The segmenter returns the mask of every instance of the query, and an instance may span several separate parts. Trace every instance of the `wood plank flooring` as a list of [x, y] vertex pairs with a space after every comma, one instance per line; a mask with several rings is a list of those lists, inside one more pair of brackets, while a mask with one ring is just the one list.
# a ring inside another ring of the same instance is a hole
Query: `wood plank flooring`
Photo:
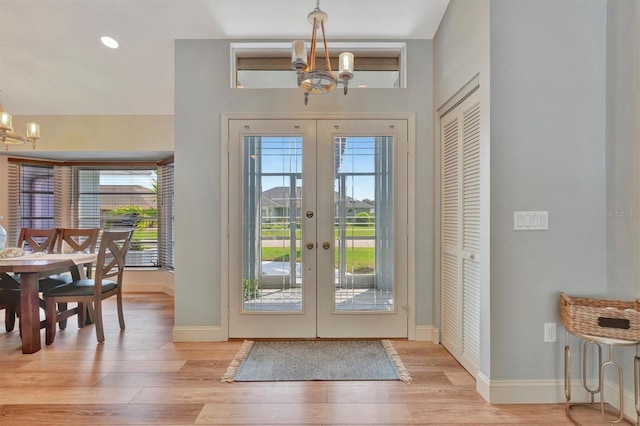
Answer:
[[243, 342], [237, 341], [214, 343], [172, 343], [173, 299], [163, 293], [125, 294], [126, 331], [120, 332], [114, 305], [111, 299], [106, 303], [104, 317], [106, 342], [97, 344], [93, 325], [77, 330], [75, 318], [70, 319], [67, 329], [57, 334], [54, 344], [33, 355], [21, 354], [19, 332], [4, 333], [4, 323], [0, 321], [0, 425], [219, 425], [223, 424], [280, 425], [421, 424], [425, 425], [490, 424], [569, 425], [562, 405], [490, 405], [476, 392], [474, 379], [440, 346], [425, 342], [394, 340], [394, 345], [413, 378], [413, 382], [311, 382], [221, 383], [220, 379]]

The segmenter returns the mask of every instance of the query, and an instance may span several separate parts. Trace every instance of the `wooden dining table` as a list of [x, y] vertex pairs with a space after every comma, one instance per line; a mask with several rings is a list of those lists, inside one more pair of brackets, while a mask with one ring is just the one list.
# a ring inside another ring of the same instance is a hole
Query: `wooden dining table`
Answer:
[[[25, 355], [37, 352], [41, 349], [41, 332], [39, 288], [38, 282], [40, 278], [70, 271], [74, 279], [82, 277], [84, 268], [79, 268], [95, 262], [97, 255], [84, 253], [54, 254], [35, 253], [17, 257], [0, 259], [0, 279], [12, 281], [20, 287], [20, 326], [22, 342], [22, 351]], [[19, 281], [15, 280], [10, 274], [20, 275]]]

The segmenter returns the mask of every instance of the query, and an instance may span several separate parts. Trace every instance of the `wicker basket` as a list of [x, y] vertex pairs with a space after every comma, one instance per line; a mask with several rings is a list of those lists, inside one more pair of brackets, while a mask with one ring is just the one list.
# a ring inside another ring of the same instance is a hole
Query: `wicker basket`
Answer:
[[625, 301], [579, 297], [572, 297], [560, 292], [560, 306], [561, 320], [569, 332], [602, 337], [633, 341], [640, 341], [640, 299], [635, 301]]

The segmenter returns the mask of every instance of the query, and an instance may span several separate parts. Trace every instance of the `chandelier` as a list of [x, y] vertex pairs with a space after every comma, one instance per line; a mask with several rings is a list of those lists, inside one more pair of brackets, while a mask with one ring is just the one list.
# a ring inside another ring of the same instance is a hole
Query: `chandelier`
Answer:
[[[338, 75], [332, 72], [325, 34], [324, 24], [328, 19], [328, 15], [319, 8], [319, 0], [316, 0], [316, 8], [308, 14], [308, 20], [313, 26], [310, 48], [310, 53], [307, 62], [307, 49], [304, 40], [295, 40], [292, 44], [292, 66], [297, 72], [297, 84], [305, 94], [304, 101], [306, 106], [308, 103], [308, 94], [323, 94], [332, 91], [341, 82], [344, 88], [344, 93], [346, 96], [348, 89], [348, 81], [353, 77], [354, 57], [353, 53], [349, 52], [344, 52], [339, 55], [339, 68], [340, 70]], [[326, 63], [326, 70], [321, 70], [316, 68], [316, 48], [318, 27], [322, 33], [322, 38]]]
[[12, 118], [11, 114], [4, 111], [1, 102], [0, 104], [0, 140], [5, 146], [5, 150], [8, 150], [8, 146], [11, 145], [23, 144], [28, 141], [32, 143], [32, 148], [35, 149], [36, 142], [40, 137], [40, 128], [38, 124], [33, 122], [27, 123], [27, 128], [26, 137], [16, 133], [13, 133]]

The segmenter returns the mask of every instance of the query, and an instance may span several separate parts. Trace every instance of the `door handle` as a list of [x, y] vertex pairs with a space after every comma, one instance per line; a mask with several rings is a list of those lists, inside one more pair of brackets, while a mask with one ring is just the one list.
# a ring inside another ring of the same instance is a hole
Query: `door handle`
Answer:
[[309, 242], [307, 243], [306, 244], [306, 248], [310, 250], [314, 248], [314, 244], [313, 242]]
[[323, 249], [328, 250], [330, 247], [331, 246], [329, 242], [328, 241], [324, 241], [322, 245]]

